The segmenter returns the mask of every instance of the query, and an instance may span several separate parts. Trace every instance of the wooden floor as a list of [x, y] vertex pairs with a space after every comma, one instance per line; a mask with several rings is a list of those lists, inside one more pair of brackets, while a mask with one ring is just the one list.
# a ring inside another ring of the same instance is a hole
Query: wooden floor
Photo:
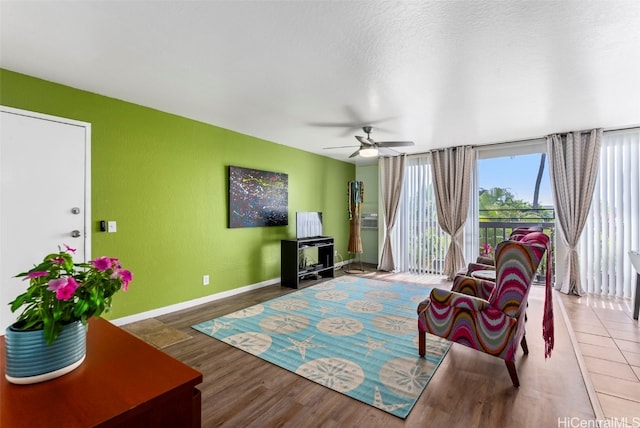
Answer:
[[[575, 418], [592, 421], [596, 418], [565, 321], [557, 307], [560, 302], [556, 296], [555, 349], [551, 358], [545, 360], [541, 333], [544, 287], [534, 286], [529, 301], [527, 333], [530, 354], [524, 358], [520, 349], [516, 363], [521, 385], [518, 389], [513, 387], [503, 361], [457, 344], [453, 346], [406, 420], [401, 419], [307, 380], [292, 373], [191, 329], [192, 325], [295, 291], [277, 284], [189, 309], [158, 317], [163, 323], [191, 335], [191, 339], [163, 348], [165, 352], [202, 372], [205, 378], [200, 387], [202, 394], [202, 427], [274, 427], [279, 426], [302, 427], [535, 427], [558, 427], [560, 422]], [[389, 281], [433, 282], [433, 277], [367, 272], [366, 276]], [[450, 283], [441, 282], [435, 286], [450, 288]]]

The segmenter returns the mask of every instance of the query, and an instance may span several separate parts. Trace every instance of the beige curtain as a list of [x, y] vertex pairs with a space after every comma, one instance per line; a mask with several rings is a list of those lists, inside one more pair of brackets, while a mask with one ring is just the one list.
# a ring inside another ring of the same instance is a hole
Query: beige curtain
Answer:
[[430, 151], [438, 220], [441, 228], [451, 236], [451, 241], [445, 257], [445, 261], [443, 273], [451, 280], [460, 269], [465, 266], [465, 260], [461, 242], [462, 234], [467, 216], [469, 205], [471, 174], [474, 158], [474, 153], [470, 146]]
[[404, 174], [406, 155], [391, 157], [384, 157], [380, 159], [380, 185], [386, 226], [385, 235], [380, 263], [377, 269], [387, 271], [395, 271], [395, 265], [391, 244], [391, 233], [396, 221], [396, 215], [401, 193]]
[[569, 250], [565, 258], [566, 268], [565, 277], [556, 283], [556, 288], [566, 294], [575, 294], [580, 296], [584, 294], [581, 281], [577, 247], [579, 239], [585, 224], [590, 207], [597, 175], [602, 135], [603, 129], [595, 129], [588, 132], [573, 132], [565, 134], [552, 134], [547, 137], [547, 150], [549, 158], [550, 174], [557, 219], [560, 229], [561, 238]]

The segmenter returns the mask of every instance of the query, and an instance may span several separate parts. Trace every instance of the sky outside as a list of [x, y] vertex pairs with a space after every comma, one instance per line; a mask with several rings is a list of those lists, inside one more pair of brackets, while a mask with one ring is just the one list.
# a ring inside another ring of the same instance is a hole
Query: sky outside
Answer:
[[[532, 154], [530, 155], [523, 155], [479, 160], [479, 188], [489, 189], [496, 187], [504, 188], [508, 190], [513, 194], [515, 199], [518, 199], [532, 203], [536, 180], [540, 162], [540, 154]], [[553, 205], [549, 176], [548, 159], [546, 159], [539, 195], [539, 205], [544, 206]]]

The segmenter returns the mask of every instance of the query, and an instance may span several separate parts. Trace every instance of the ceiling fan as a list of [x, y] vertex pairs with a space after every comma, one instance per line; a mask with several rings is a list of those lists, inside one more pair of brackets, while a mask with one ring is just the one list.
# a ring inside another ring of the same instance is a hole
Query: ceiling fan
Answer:
[[[409, 141], [382, 141], [378, 142], [370, 138], [370, 134], [372, 130], [372, 126], [363, 126], [362, 129], [367, 135], [366, 137], [356, 136], [355, 137], [360, 143], [359, 149], [349, 156], [351, 158], [359, 155], [363, 157], [374, 157], [378, 155], [379, 148], [389, 148], [405, 146], [413, 146], [415, 142]], [[355, 147], [353, 146], [338, 146], [336, 147], [327, 147], [324, 149], [334, 149], [338, 148]]]

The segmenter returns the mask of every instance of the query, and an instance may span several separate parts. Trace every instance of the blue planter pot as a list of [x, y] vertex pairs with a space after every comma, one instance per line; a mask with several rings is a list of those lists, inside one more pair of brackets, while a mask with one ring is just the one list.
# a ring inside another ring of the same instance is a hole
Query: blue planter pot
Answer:
[[64, 326], [62, 331], [54, 343], [50, 345], [45, 342], [43, 330], [20, 330], [11, 326], [6, 329], [5, 338], [6, 370], [5, 377], [9, 382], [17, 384], [28, 384], [41, 382], [61, 376], [80, 366], [84, 360], [86, 353], [86, 327], [79, 320]]

